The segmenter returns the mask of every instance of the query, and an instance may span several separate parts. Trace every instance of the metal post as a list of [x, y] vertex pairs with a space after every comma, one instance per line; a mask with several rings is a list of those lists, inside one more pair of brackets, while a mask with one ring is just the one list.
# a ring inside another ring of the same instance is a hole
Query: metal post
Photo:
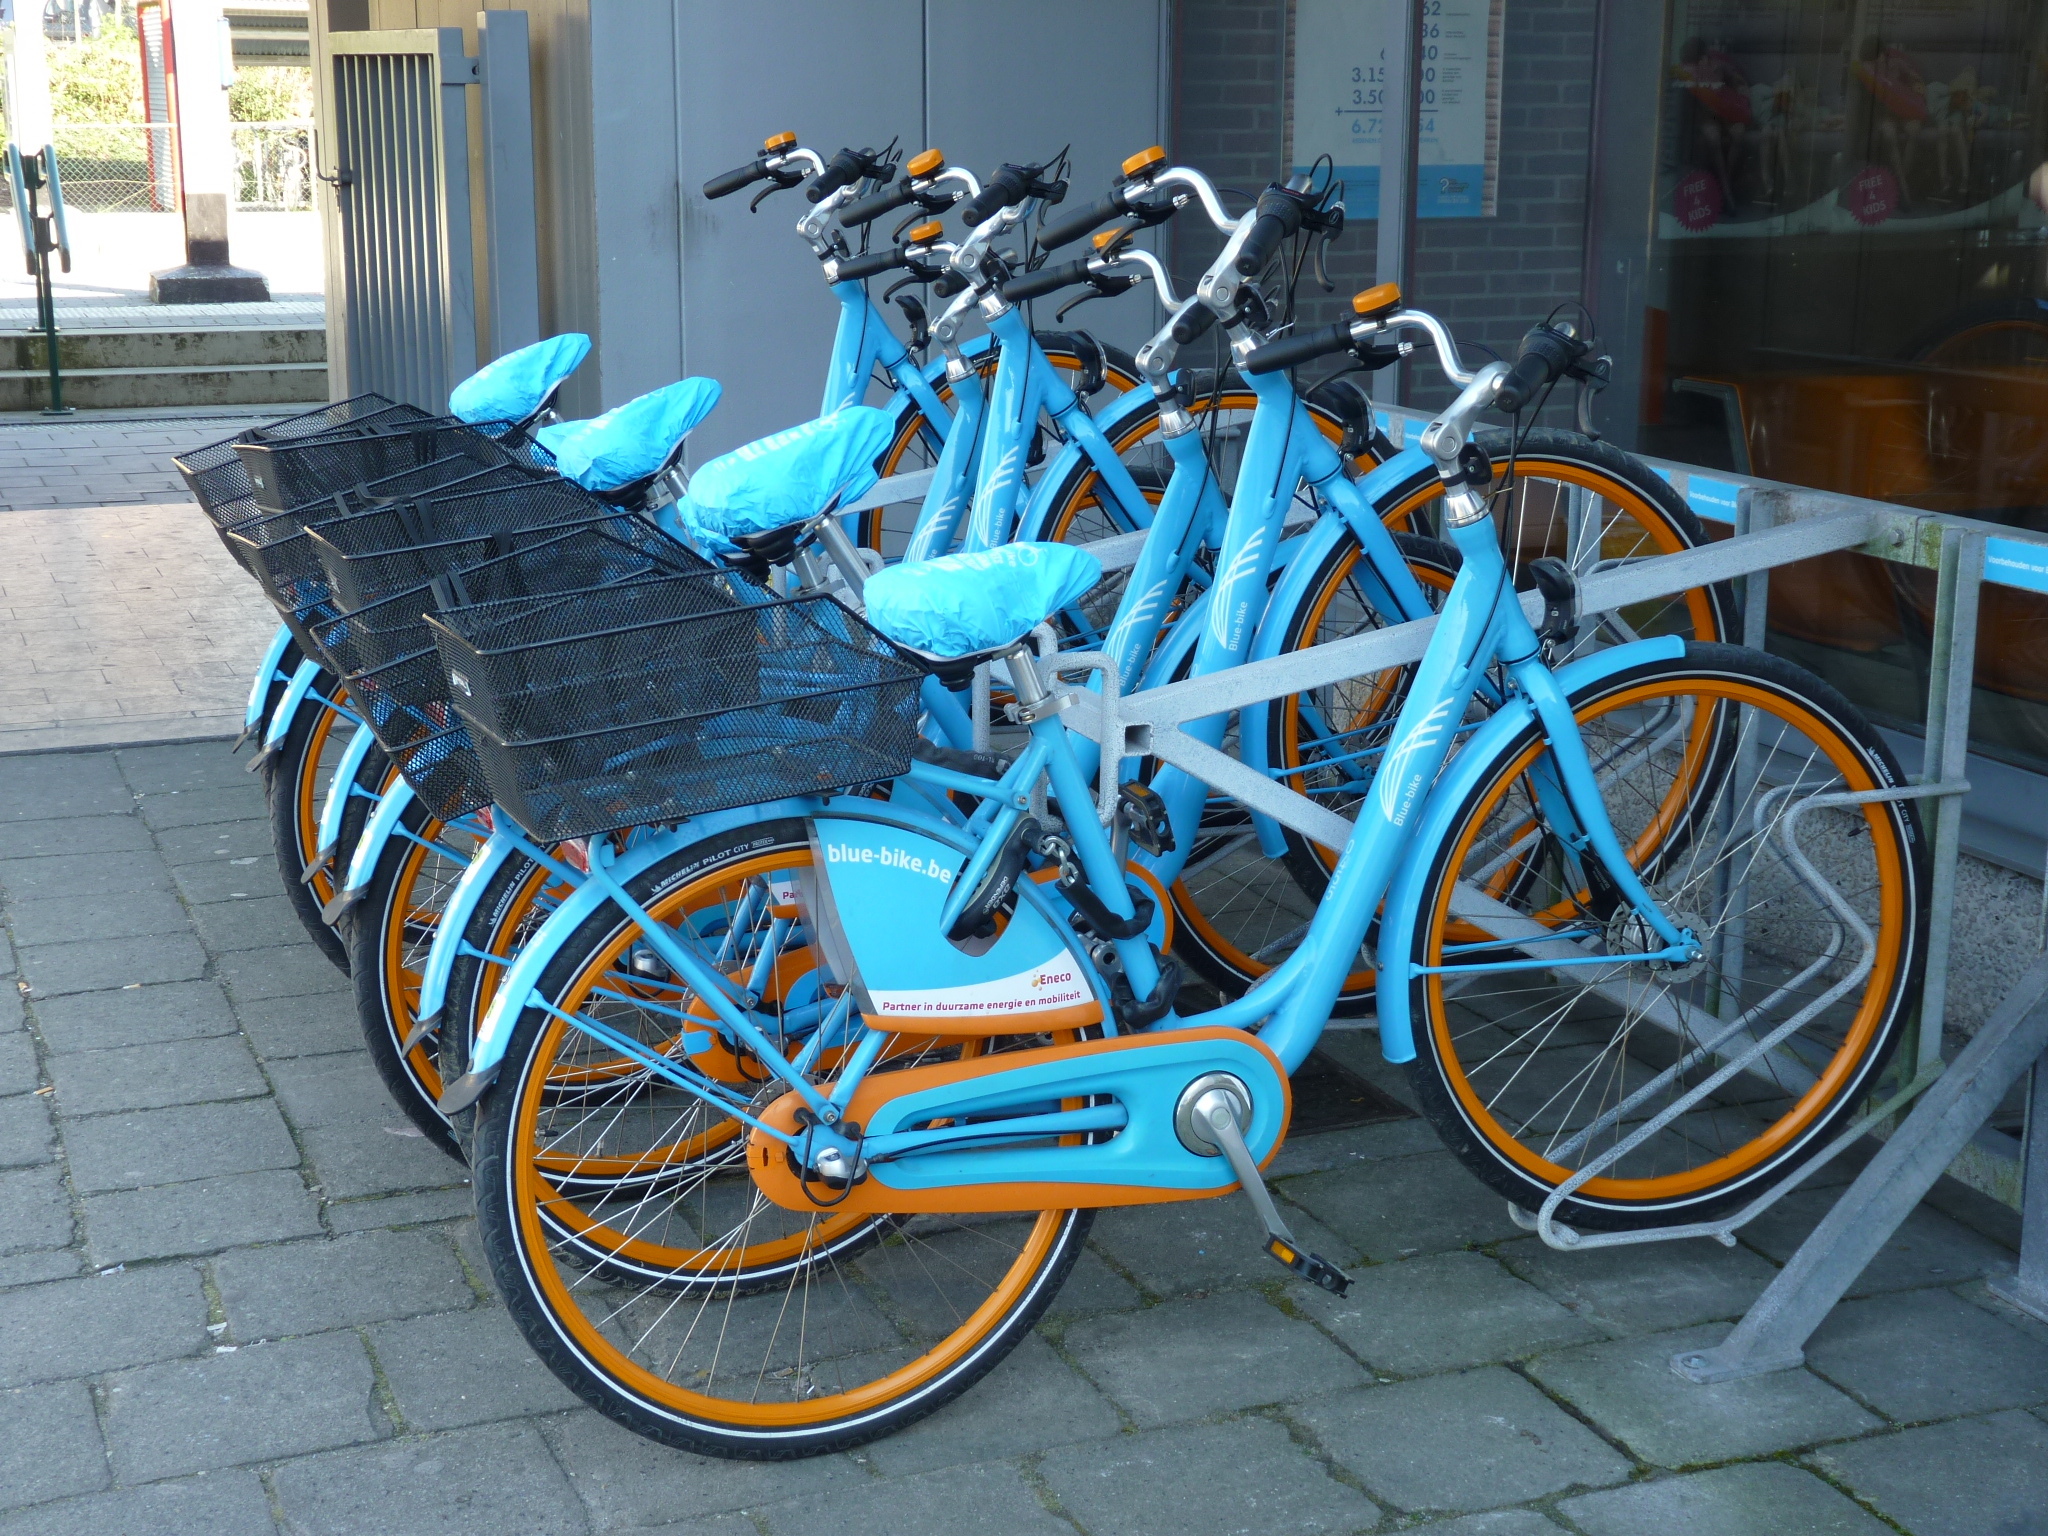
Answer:
[[[1944, 525], [1938, 570], [1923, 766], [1923, 782], [1954, 782], [1966, 777], [1974, 666], [1986, 536], [1973, 530]], [[1963, 796], [1950, 795], [1936, 801], [1927, 954], [1914, 1069], [1924, 1071], [1939, 1065], [1944, 1021], [1956, 873], [1962, 827]]]
[[38, 195], [50, 180], [44, 156], [54, 152], [48, 150], [23, 159], [23, 181], [27, 191], [29, 224], [33, 232], [38, 325], [44, 334], [51, 400], [41, 413], [46, 416], [68, 416], [76, 411], [64, 405], [50, 257], [59, 248], [53, 228], [55, 212], [41, 212]]
[[[1953, 1064], [1924, 1094], [1907, 1118], [1835, 1204], [1721, 1346], [1675, 1355], [1672, 1370], [1696, 1383], [1726, 1381], [1794, 1367], [1803, 1362], [1805, 1341], [1969, 1142], [2013, 1082], [2037, 1062], [2048, 1043], [2048, 955], [2027, 970]], [[2042, 1224], [2036, 1223], [2037, 1254], [2042, 1246]]]
[[528, 16], [524, 10], [497, 10], [478, 13], [478, 44], [487, 254], [489, 350], [494, 358], [541, 339]]
[[[1419, 66], [1419, 0], [1388, 0], [1385, 10], [1385, 75], [1382, 113], [1379, 202], [1377, 223], [1376, 282], [1396, 282], [1407, 292], [1411, 263], [1418, 114], [1416, 109]], [[1404, 365], [1395, 365], [1373, 375], [1373, 399], [1379, 407], [1399, 405]]]
[[2030, 1076], [2022, 1157], [2022, 1227], [2020, 1257], [2016, 1274], [1993, 1277], [1988, 1285], [1995, 1294], [2034, 1317], [2048, 1323], [2048, 1053], [2036, 1060]]

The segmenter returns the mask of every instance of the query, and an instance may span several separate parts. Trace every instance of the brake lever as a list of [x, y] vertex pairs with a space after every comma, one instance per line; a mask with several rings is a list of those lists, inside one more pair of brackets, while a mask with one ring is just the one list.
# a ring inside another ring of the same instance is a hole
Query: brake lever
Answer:
[[776, 192], [790, 189], [800, 184], [803, 178], [801, 173], [785, 178], [786, 172], [770, 172], [770, 185], [763, 188], [751, 201], [748, 210], [750, 214], [756, 211], [763, 201]]
[[1326, 254], [1333, 238], [1333, 233], [1325, 232], [1317, 239], [1313, 252], [1313, 276], [1324, 293], [1334, 292], [1335, 284], [1328, 271], [1326, 258]]
[[1608, 355], [1575, 365], [1568, 372], [1577, 384], [1575, 411], [1577, 430], [1591, 441], [1599, 441], [1602, 437], [1592, 419], [1592, 408], [1597, 395], [1611, 383], [1612, 358]]

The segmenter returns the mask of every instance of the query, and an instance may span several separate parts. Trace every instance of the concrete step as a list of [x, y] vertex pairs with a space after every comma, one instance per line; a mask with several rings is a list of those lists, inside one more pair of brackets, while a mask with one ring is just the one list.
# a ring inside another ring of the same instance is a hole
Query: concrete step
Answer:
[[[328, 399], [327, 367], [324, 361], [259, 363], [205, 367], [179, 366], [63, 369], [64, 404], [84, 409], [295, 404]], [[44, 370], [0, 369], [0, 411], [40, 410], [50, 403], [48, 376]]]
[[[187, 329], [151, 329], [59, 330], [58, 357], [64, 371], [169, 368], [205, 369], [259, 365], [324, 363], [327, 343], [323, 327], [212, 327]], [[45, 339], [39, 332], [0, 332], [0, 371], [41, 371], [48, 366]]]

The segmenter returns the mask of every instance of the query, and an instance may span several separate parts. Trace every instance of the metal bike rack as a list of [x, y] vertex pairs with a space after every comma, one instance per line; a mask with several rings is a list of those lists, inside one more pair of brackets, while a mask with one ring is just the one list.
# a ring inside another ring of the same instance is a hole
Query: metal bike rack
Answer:
[[[1762, 648], [1769, 570], [1824, 554], [1854, 552], [1935, 570], [1937, 582], [1923, 777], [1908, 786], [1829, 800], [1926, 799], [1934, 801], [1930, 924], [1923, 993], [1897, 1064], [1902, 1082], [1799, 1169], [1723, 1220], [1620, 1234], [1579, 1234], [1553, 1219], [1569, 1185], [1522, 1223], [1562, 1250], [1705, 1236], [1732, 1246], [1737, 1231], [1866, 1135], [1889, 1133], [1884, 1144], [1725, 1342], [1674, 1358], [1676, 1372], [1701, 1383], [1757, 1374], [1800, 1364], [1805, 1340], [1940, 1176], [1953, 1168], [1975, 1184], [2010, 1187], [2013, 1171], [2024, 1172], [2022, 1256], [2015, 1275], [1991, 1282], [1999, 1296], [2048, 1321], [2048, 955], [2027, 970], [1952, 1065], [1940, 1056], [1962, 820], [1979, 601], [1988, 550], [1997, 547], [2004, 568], [2037, 570], [2040, 590], [2048, 590], [2048, 537], [1871, 501], [1659, 466], [1697, 508], [1706, 499], [1718, 521], [1735, 523], [1737, 537], [1591, 574], [1581, 585], [1583, 611], [1599, 614], [1725, 580], [1744, 584], [1745, 643]], [[1424, 619], [1117, 699], [1077, 693], [1067, 718], [1074, 728], [1122, 754], [1151, 754], [1335, 851], [1351, 832], [1345, 819], [1185, 733], [1189, 722], [1418, 660], [1435, 625]], [[1984, 1125], [2009, 1088], [2031, 1069], [2033, 1074], [2021, 1166], [1985, 1176]], [[1736, 1052], [1716, 1052], [1721, 1064], [1709, 1079], [1583, 1174], [1597, 1170], [1772, 1049], [1782, 1027]], [[1126, 563], [1140, 536], [1128, 535], [1092, 547], [1108, 564]], [[1522, 599], [1532, 620], [1541, 616], [1540, 596]]]

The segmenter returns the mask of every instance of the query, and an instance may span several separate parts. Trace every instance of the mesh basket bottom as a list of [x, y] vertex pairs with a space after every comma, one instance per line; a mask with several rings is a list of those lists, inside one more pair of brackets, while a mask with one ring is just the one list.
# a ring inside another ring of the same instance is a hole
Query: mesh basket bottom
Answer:
[[478, 811], [491, 803], [491, 792], [468, 730], [459, 725], [439, 732], [393, 754], [402, 775], [428, 813], [444, 823]]
[[909, 771], [916, 717], [916, 684], [895, 682], [842, 695], [826, 720], [809, 718], [816, 700], [798, 700], [789, 708], [754, 706], [687, 721], [625, 727], [539, 742], [506, 743], [469, 721], [477, 753], [495, 801], [539, 841], [554, 841], [641, 826], [671, 824], [711, 812], [893, 779]]

